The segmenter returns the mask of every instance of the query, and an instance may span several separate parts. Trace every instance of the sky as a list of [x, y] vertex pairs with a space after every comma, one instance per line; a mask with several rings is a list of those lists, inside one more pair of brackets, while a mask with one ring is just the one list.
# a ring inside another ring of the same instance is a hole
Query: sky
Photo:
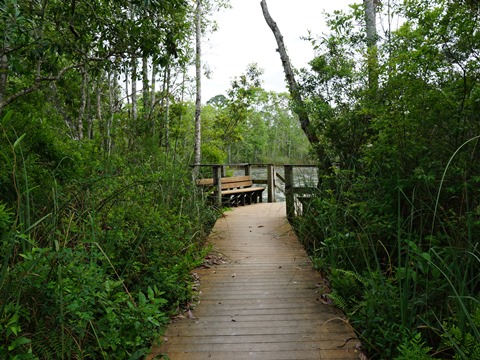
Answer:
[[[269, 91], [282, 92], [286, 90], [283, 70], [278, 52], [276, 52], [277, 46], [273, 33], [265, 22], [259, 0], [229, 0], [233, 8], [222, 10], [214, 16], [218, 24], [218, 30], [212, 34], [206, 34], [202, 46], [203, 65], [209, 68], [211, 75], [209, 79], [202, 78], [202, 98], [204, 103], [218, 94], [226, 94], [232, 79], [245, 73], [249, 64], [257, 63], [260, 68], [264, 70], [263, 81], [263, 88]], [[309, 31], [314, 35], [320, 35], [327, 32], [323, 13], [341, 9], [348, 9], [348, 5], [359, 0], [267, 0], [269, 12], [281, 31], [293, 67], [298, 68], [306, 67], [314, 54], [311, 44], [307, 41], [301, 40], [301, 36], [307, 36]]]

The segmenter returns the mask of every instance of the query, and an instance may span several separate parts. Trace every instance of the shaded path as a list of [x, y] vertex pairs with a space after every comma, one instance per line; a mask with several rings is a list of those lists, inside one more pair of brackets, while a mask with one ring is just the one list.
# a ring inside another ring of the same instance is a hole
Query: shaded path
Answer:
[[360, 355], [354, 350], [358, 342], [349, 326], [341, 320], [342, 312], [321, 303], [322, 280], [318, 273], [311, 268], [311, 263], [286, 219], [284, 203], [263, 203], [236, 208], [218, 220], [209, 238], [215, 253], [220, 254], [224, 261], [209, 268], [197, 271], [201, 281], [200, 303], [193, 312], [195, 319], [184, 318], [170, 325], [165, 338], [166, 342], [159, 348], [154, 349], [153, 354], [167, 354], [173, 360], [228, 360], [259, 359], [263, 360], [358, 359]]

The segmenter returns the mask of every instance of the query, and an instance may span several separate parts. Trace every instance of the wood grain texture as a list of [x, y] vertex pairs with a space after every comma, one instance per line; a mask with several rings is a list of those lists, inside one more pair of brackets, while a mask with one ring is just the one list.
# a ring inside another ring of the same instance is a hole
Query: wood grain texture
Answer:
[[200, 360], [261, 359], [265, 360], [350, 359], [359, 359], [360, 354], [356, 349], [359, 343], [350, 327], [339, 310], [322, 303], [321, 299], [325, 286], [321, 277], [312, 267], [309, 259], [286, 219], [284, 203], [264, 203], [236, 208], [218, 220], [209, 238], [209, 242], [213, 247], [213, 252], [223, 259], [222, 263], [197, 271], [201, 284], [198, 304], [192, 312], [194, 319], [184, 318], [178, 319], [170, 325], [161, 345], [154, 348], [149, 358], [164, 354], [173, 360]]

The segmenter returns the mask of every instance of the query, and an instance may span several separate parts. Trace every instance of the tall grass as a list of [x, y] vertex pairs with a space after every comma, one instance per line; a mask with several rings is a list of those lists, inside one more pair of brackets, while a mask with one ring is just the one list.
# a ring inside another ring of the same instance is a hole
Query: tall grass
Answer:
[[192, 297], [190, 270], [203, 259], [203, 239], [217, 215], [202, 203], [203, 199], [194, 185], [188, 168], [159, 154], [109, 158], [107, 162], [77, 163], [78, 171], [74, 171], [75, 178], [57, 177], [57, 171], [48, 172], [22, 149], [24, 137], [20, 137], [8, 147], [0, 147], [1, 156], [7, 160], [0, 175], [1, 186], [12, 186], [16, 191], [14, 201], [0, 200], [0, 248], [2, 255], [0, 273], [0, 359], [97, 358], [140, 359], [149, 351], [151, 343], [159, 338], [170, 315], [189, 301]]
[[395, 191], [381, 187], [375, 188], [376, 194], [371, 190], [372, 180], [356, 177], [354, 172], [340, 171], [334, 179], [337, 188], [323, 191], [312, 201], [301, 217], [296, 219], [296, 229], [318, 268], [330, 277], [333, 290], [330, 296], [334, 303], [345, 311], [372, 359], [405, 359], [415, 353], [420, 358], [443, 358], [472, 359], [480, 357], [480, 336], [479, 332], [480, 314], [480, 252], [478, 240], [480, 221], [477, 207], [471, 208], [471, 204], [479, 204], [478, 194], [465, 177], [462, 184], [449, 184], [451, 189], [462, 189], [463, 193], [455, 196], [464, 200], [463, 211], [448, 210], [444, 196], [440, 195], [448, 167], [465, 142], [450, 159], [436, 193], [423, 181], [399, 181]]

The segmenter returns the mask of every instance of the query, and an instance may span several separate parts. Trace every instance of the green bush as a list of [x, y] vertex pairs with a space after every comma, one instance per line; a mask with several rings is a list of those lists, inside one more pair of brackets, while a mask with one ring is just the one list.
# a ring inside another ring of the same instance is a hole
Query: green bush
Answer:
[[[158, 340], [170, 316], [193, 298], [190, 271], [201, 262], [205, 251], [203, 242], [216, 217], [216, 213], [203, 204], [203, 197], [194, 186], [190, 169], [158, 154], [131, 153], [126, 156], [112, 155], [105, 161], [99, 158], [93, 145], [87, 142], [70, 147], [53, 142], [44, 149], [40, 142], [49, 140], [49, 131], [35, 130], [29, 125], [24, 128], [40, 138], [33, 141], [26, 135], [14, 142], [0, 142], [0, 153], [7, 161], [0, 164], [0, 186], [4, 189], [17, 189], [12, 193], [7, 191], [0, 204], [0, 247], [3, 255], [0, 273], [0, 358], [9, 359], [93, 358], [139, 359], [144, 357], [153, 342]], [[3, 126], [3, 139], [11, 140], [14, 130]]]

